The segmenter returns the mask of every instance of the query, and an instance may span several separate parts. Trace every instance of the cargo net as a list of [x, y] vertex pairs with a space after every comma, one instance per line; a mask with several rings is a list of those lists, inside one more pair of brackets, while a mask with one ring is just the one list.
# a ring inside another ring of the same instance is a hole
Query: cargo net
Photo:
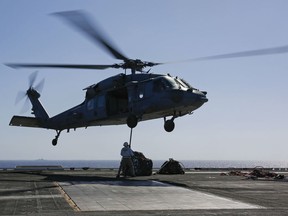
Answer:
[[138, 176], [148, 176], [152, 175], [152, 172], [153, 164], [152, 160], [145, 157], [143, 153], [135, 151], [134, 150], [134, 155], [132, 159], [133, 164], [134, 168], [135, 175]]
[[183, 164], [182, 163], [171, 158], [168, 161], [164, 162], [164, 163], [161, 167], [157, 173], [158, 174], [185, 174], [184, 168], [185, 169]]

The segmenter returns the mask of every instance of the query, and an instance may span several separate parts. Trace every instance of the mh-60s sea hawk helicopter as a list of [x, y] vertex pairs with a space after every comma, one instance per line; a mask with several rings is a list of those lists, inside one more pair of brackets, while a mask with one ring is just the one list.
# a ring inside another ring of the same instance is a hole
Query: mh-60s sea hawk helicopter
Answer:
[[[56, 130], [56, 136], [52, 141], [52, 145], [56, 145], [61, 132], [67, 130], [83, 127], [109, 125], [114, 125], [127, 124], [131, 129], [137, 126], [137, 122], [141, 121], [160, 118], [164, 118], [164, 127], [167, 132], [172, 132], [175, 126], [174, 119], [191, 113], [208, 101], [206, 96], [207, 92], [196, 89], [182, 79], [170, 75], [154, 74], [144, 71], [144, 68], [160, 65], [165, 63], [159, 63], [143, 61], [139, 59], [132, 59], [128, 58], [115, 48], [92, 23], [84, 13], [80, 11], [70, 11], [64, 12], [54, 13], [59, 16], [103, 47], [115, 58], [122, 61], [124, 63], [108, 65], [90, 65], [68, 64], [19, 64], [11, 63], [6, 65], [15, 68], [62, 68], [85, 69], [99, 69], [101, 70], [109, 68], [124, 69], [125, 72], [108, 78], [85, 88], [86, 92], [85, 100], [80, 104], [53, 117], [49, 117], [39, 100], [40, 94], [33, 86], [36, 76], [31, 77], [29, 89], [25, 93], [32, 103], [32, 113], [36, 117], [17, 116], [13, 116], [10, 122], [10, 126], [19, 126], [43, 128]], [[248, 56], [274, 54], [288, 52], [288, 46], [272, 48], [205, 57], [191, 60], [205, 60]], [[131, 74], [127, 74], [126, 70], [131, 70]]]
[[[131, 128], [135, 128], [139, 121], [160, 118], [164, 118], [164, 127], [167, 132], [173, 131], [175, 118], [189, 114], [203, 105], [208, 100], [205, 92], [194, 88], [182, 79], [169, 75], [147, 73], [142, 70], [146, 67], [152, 67], [162, 63], [157, 63], [142, 61], [138, 59], [130, 59], [121, 53], [99, 32], [98, 28], [94, 27], [85, 14], [79, 11], [69, 11], [55, 14], [63, 18], [79, 30], [83, 32], [106, 49], [116, 58], [124, 62], [120, 64], [104, 65], [43, 64], [5, 64], [14, 68], [21, 67], [44, 68], [70, 68], [93, 69], [122, 68], [125, 72], [108, 78], [85, 88], [86, 94], [84, 102], [53, 117], [49, 117], [39, 100], [40, 94], [33, 85], [36, 78], [36, 74], [31, 77], [29, 89], [26, 91], [26, 95], [30, 100], [32, 104], [32, 113], [36, 117], [17, 116], [13, 116], [10, 122], [10, 126], [19, 126], [43, 128], [56, 130], [56, 137], [52, 140], [52, 144], [56, 146], [60, 133], [64, 130], [77, 129], [75, 128], [94, 126], [127, 124]], [[131, 74], [127, 74], [126, 70], [131, 70]], [[172, 116], [169, 120], [165, 118]]]

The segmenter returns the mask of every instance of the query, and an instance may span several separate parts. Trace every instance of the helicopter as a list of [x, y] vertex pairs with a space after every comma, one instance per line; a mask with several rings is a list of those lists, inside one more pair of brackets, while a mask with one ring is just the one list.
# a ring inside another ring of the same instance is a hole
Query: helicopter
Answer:
[[[52, 129], [56, 131], [56, 136], [52, 141], [52, 145], [57, 145], [58, 139], [62, 131], [73, 129], [84, 127], [127, 124], [131, 130], [136, 127], [139, 122], [153, 119], [164, 118], [164, 130], [171, 133], [175, 127], [174, 119], [191, 114], [208, 101], [207, 92], [192, 87], [188, 82], [181, 78], [172, 76], [169, 74], [157, 74], [149, 73], [152, 67], [167, 63], [144, 61], [137, 59], [131, 59], [118, 50], [89, 18], [83, 11], [67, 11], [54, 13], [54, 15], [58, 16], [91, 39], [105, 50], [116, 59], [123, 62], [109, 65], [79, 64], [58, 64], [10, 63], [5, 65], [14, 68], [61, 68], [102, 70], [110, 68], [119, 69], [123, 69], [125, 72], [107, 78], [97, 83], [84, 88], [86, 92], [84, 101], [78, 105], [52, 117], [49, 116], [39, 100], [41, 95], [37, 90], [40, 85], [34, 86], [37, 74], [31, 75], [29, 87], [25, 94], [29, 99], [32, 105], [32, 113], [34, 117], [22, 116], [14, 115], [9, 124], [10, 126], [31, 127], [48, 129]], [[187, 61], [206, 60], [240, 57], [283, 53], [288, 51], [288, 46], [278, 47], [219, 55], [190, 59]], [[143, 70], [148, 67], [150, 68], [148, 71]], [[129, 75], [126, 70], [130, 70]]]
[[[162, 63], [145, 62], [139, 59], [132, 59], [128, 58], [114, 47], [92, 24], [84, 13], [77, 11], [64, 12], [56, 13], [77, 28], [81, 30], [95, 41], [100, 44], [112, 54], [115, 58], [124, 61], [120, 64], [105, 65], [37, 64], [5, 64], [13, 68], [22, 67], [45, 68], [70, 68], [93, 69], [105, 69], [109, 68], [124, 69], [126, 73], [121, 73], [84, 88], [86, 92], [84, 101], [78, 105], [50, 118], [39, 100], [40, 94], [33, 85], [37, 74], [31, 75], [29, 88], [26, 92], [26, 96], [30, 99], [32, 106], [32, 114], [36, 117], [17, 116], [13, 116], [9, 124], [11, 126], [35, 127], [39, 128], [52, 129], [56, 131], [56, 135], [52, 142], [53, 146], [57, 145], [58, 139], [62, 131], [84, 127], [127, 124], [129, 128], [135, 128], [140, 121], [160, 118], [164, 118], [164, 127], [167, 132], [173, 131], [175, 124], [174, 122], [175, 118], [190, 114], [208, 101], [206, 96], [207, 92], [199, 90], [193, 87], [184, 80], [170, 75], [154, 74], [144, 71], [144, 67], [153, 67]], [[130, 70], [131, 74], [127, 74], [126, 70]], [[171, 116], [171, 119], [166, 119]]]

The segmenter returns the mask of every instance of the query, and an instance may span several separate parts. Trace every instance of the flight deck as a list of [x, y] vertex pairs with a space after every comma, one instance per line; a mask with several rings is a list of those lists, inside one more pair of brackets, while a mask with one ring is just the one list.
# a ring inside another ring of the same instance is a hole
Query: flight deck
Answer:
[[[0, 170], [0, 215], [107, 215], [205, 215], [288, 215], [288, 182], [286, 178], [277, 180], [268, 178], [261, 178], [254, 180], [241, 176], [222, 175], [227, 171], [192, 170], [182, 175], [164, 175], [156, 174], [149, 176], [116, 179], [117, 170], [109, 169], [91, 169], [87, 170], [38, 170], [34, 171], [16, 170]], [[282, 172], [283, 176], [287, 174]]]

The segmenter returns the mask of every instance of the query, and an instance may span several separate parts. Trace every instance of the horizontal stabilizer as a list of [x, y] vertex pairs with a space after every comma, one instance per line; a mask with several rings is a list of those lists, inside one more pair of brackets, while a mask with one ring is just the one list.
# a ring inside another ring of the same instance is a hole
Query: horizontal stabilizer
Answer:
[[39, 120], [34, 117], [15, 116], [13, 116], [9, 124], [11, 126], [29, 127], [35, 127], [42, 128], [42, 125], [41, 127]]

